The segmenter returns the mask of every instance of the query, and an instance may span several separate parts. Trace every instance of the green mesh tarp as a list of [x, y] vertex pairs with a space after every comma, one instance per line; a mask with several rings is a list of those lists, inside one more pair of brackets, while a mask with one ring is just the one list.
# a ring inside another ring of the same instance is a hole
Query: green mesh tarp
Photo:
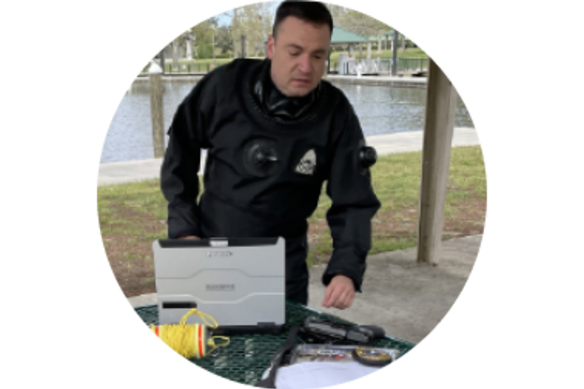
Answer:
[[[193, 363], [217, 375], [239, 383], [255, 386], [260, 380], [264, 372], [269, 366], [272, 358], [277, 349], [285, 343], [290, 328], [295, 324], [301, 324], [308, 316], [316, 316], [340, 323], [349, 323], [333, 316], [318, 312], [298, 304], [286, 302], [286, 324], [281, 334], [277, 335], [246, 335], [230, 336], [230, 344], [226, 347], [217, 349], [211, 354], [203, 359], [191, 359]], [[414, 347], [415, 344], [389, 337], [379, 340], [370, 345], [375, 347], [397, 349], [402, 356]], [[147, 325], [158, 324], [158, 313], [156, 304], [135, 308], [136, 312]]]

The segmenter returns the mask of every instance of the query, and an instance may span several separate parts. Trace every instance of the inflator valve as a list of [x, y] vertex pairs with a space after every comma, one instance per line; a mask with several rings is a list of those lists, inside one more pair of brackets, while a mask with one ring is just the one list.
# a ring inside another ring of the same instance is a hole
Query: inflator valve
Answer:
[[361, 149], [359, 154], [361, 165], [364, 168], [368, 168], [372, 166], [376, 163], [377, 159], [377, 154], [376, 150], [372, 147], [368, 146], [363, 146]]

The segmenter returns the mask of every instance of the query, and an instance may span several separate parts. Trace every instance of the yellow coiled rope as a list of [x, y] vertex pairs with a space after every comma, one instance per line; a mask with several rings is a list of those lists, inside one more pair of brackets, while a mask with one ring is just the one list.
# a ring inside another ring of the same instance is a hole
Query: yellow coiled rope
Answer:
[[[194, 309], [190, 309], [182, 318], [179, 324], [170, 324], [158, 326], [152, 325], [150, 327], [153, 332], [170, 347], [185, 358], [202, 358], [209, 354], [217, 348], [229, 345], [229, 338], [220, 336], [209, 337], [208, 329], [203, 325], [197, 324], [186, 324], [188, 317], [193, 314], [197, 314], [209, 328], [215, 329], [218, 325], [214, 318], [207, 314]], [[214, 339], [220, 339], [225, 341], [224, 343], [216, 344]]]

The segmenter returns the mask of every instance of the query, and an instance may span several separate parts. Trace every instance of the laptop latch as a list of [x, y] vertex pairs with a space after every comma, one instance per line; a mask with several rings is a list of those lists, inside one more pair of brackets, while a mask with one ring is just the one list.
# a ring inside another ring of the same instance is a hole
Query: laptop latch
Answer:
[[210, 246], [212, 247], [216, 247], [220, 248], [224, 247], [228, 247], [228, 239], [226, 238], [211, 238], [209, 241]]

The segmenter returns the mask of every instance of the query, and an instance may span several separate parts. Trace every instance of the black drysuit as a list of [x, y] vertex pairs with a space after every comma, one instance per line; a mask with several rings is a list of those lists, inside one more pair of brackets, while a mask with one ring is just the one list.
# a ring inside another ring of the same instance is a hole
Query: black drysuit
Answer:
[[[269, 71], [270, 61], [242, 59], [216, 69], [204, 77], [178, 107], [169, 130], [169, 141], [161, 171], [161, 188], [168, 202], [168, 237], [173, 239], [188, 235], [203, 237], [284, 237], [286, 241], [286, 299], [307, 304], [308, 272], [305, 261], [307, 254], [307, 220], [317, 207], [323, 184], [327, 180], [327, 193], [333, 202], [326, 215], [333, 240], [333, 253], [322, 279], [326, 286], [335, 275], [345, 275], [353, 280], [357, 291], [360, 291], [365, 267], [365, 259], [371, 243], [371, 219], [380, 205], [371, 187], [369, 171], [360, 165], [359, 152], [365, 141], [356, 114], [343, 93], [326, 81], [321, 82], [308, 109], [298, 117], [287, 120], [268, 114], [253, 84]], [[204, 190], [198, 204], [196, 200], [200, 190], [198, 177], [201, 149], [208, 150], [204, 174]], [[261, 162], [249, 156], [256, 155], [259, 148], [263, 155]]]

